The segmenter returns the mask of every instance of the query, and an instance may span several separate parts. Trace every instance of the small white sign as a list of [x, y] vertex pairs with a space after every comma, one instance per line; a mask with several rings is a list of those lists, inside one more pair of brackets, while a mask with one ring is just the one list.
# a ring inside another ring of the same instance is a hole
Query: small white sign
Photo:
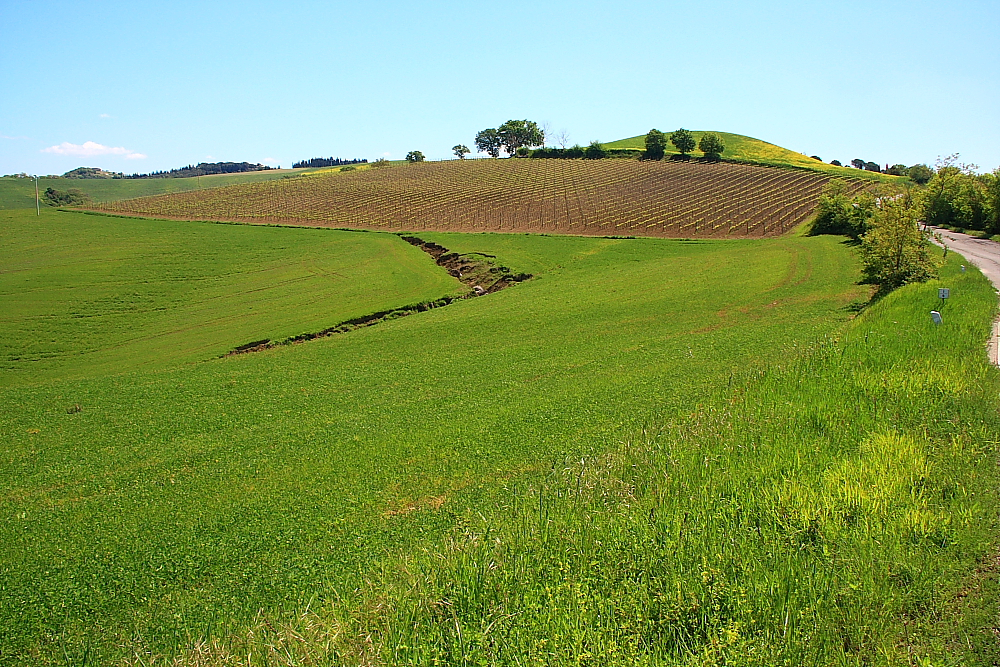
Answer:
[[931, 311], [931, 316], [933, 321], [935, 325], [939, 325], [943, 322], [941, 314], [937, 311]]
[[950, 296], [950, 289], [948, 288], [939, 288], [939, 298], [943, 300], [949, 298]]
[[965, 265], [961, 265], [961, 272], [965, 273], [966, 269]]

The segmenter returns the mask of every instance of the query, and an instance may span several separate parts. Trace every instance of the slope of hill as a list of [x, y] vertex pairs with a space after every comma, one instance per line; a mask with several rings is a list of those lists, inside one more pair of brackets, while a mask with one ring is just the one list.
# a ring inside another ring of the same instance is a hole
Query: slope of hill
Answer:
[[536, 160], [514, 159], [434, 162], [309, 177], [106, 203], [95, 208], [114, 213], [175, 218], [400, 230], [547, 232], [590, 235], [689, 236], [710, 237], [778, 235], [795, 227], [810, 214], [828, 177], [816, 172], [727, 163], [646, 162], [622, 160]]
[[[742, 135], [724, 132], [715, 132], [723, 138], [726, 149], [722, 156], [724, 159], [749, 162], [782, 167], [791, 167], [815, 170], [834, 176], [880, 180], [893, 177], [846, 167], [840, 167], [823, 162], [806, 155], [757, 139]], [[607, 149], [631, 149], [644, 150], [645, 134], [603, 144]], [[709, 130], [692, 131], [696, 141], [700, 141], [701, 136]], [[668, 141], [667, 155], [675, 155], [679, 153]], [[696, 148], [695, 155], [701, 155]]]

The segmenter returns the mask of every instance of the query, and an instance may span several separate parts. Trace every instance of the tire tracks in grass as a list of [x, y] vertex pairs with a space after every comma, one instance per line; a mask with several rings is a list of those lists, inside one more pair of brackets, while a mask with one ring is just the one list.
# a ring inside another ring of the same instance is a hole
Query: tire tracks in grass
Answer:
[[432, 257], [435, 263], [461, 282], [471, 288], [470, 292], [457, 296], [446, 296], [439, 299], [376, 312], [350, 319], [316, 332], [304, 333], [278, 341], [263, 339], [250, 342], [232, 349], [220, 357], [226, 357], [262, 351], [284, 345], [297, 344], [374, 325], [378, 323], [445, 306], [457, 301], [487, 295], [532, 278], [532, 274], [512, 272], [509, 268], [495, 263], [496, 256], [483, 253], [457, 253], [437, 244], [406, 233], [400, 233], [398, 237], [420, 249]]

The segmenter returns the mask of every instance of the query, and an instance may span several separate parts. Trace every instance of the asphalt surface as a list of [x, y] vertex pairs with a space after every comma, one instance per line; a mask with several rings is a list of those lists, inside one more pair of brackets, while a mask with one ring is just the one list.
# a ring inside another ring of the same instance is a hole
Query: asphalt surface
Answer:
[[[978, 268], [992, 283], [996, 289], [1000, 290], [1000, 243], [985, 239], [980, 239], [936, 227], [934, 232], [942, 237], [947, 248], [961, 255]], [[988, 344], [988, 354], [992, 363], [1000, 365], [998, 354], [1000, 350], [1000, 320], [994, 322], [993, 333]]]

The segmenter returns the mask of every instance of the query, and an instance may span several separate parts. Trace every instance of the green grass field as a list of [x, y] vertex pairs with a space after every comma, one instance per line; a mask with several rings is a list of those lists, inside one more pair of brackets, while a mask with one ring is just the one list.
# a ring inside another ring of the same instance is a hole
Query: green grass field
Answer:
[[[722, 156], [726, 159], [741, 160], [762, 164], [785, 167], [804, 168], [846, 178], [866, 178], [874, 180], [890, 180], [898, 178], [877, 173], [854, 169], [849, 167], [840, 167], [816, 160], [808, 155], [790, 150], [761, 140], [742, 135], [724, 132], [715, 132], [721, 136], [726, 148]], [[606, 149], [628, 149], [645, 150], [645, 135], [641, 135], [603, 144]], [[668, 140], [666, 154], [675, 155], [679, 153]], [[706, 131], [691, 131], [697, 143]], [[696, 149], [693, 154], [697, 156], [701, 153]]]
[[256, 228], [247, 226], [197, 225], [158, 220], [124, 221], [104, 216], [48, 211], [37, 219], [33, 211], [0, 212], [0, 386], [71, 376], [86, 376], [171, 367], [218, 357], [238, 346], [263, 339], [279, 340], [323, 329], [360, 316], [464, 293], [469, 289], [431, 263], [422, 252], [389, 235], [368, 236], [328, 230]]
[[[854, 306], [867, 297], [854, 251], [836, 238], [792, 236], [762, 240], [700, 241], [429, 233], [421, 236], [455, 251], [495, 254], [501, 264], [537, 277], [504, 291], [305, 344], [197, 363], [136, 347], [116, 375], [84, 354], [64, 354], [35, 380], [7, 368], [0, 394], [0, 513], [0, 662], [7, 664], [354, 664], [868, 664], [958, 651], [932, 621], [957, 612], [948, 605], [996, 542], [997, 377], [981, 350], [997, 302], [982, 275], [947, 265], [944, 275], [954, 294], [941, 329], [928, 325], [936, 285], [906, 287], [852, 321]], [[462, 289], [416, 249], [390, 234], [131, 220], [61, 212], [43, 218], [45, 244], [27, 244], [39, 223], [24, 214], [3, 217], [5, 267], [16, 258], [40, 296], [24, 299], [24, 282], [3, 290], [4, 314], [21, 300], [53, 304], [47, 317], [26, 317], [5, 344], [89, 336], [90, 347], [111, 351], [123, 338], [121, 320], [91, 330], [64, 291], [76, 280], [112, 295], [152, 334], [190, 319], [215, 342], [203, 310], [185, 310], [202, 283], [218, 301], [217, 316], [253, 303], [245, 287], [311, 274], [309, 268], [286, 269], [290, 258], [307, 253], [351, 278], [326, 291], [357, 288], [357, 305], [388, 302], [387, 289], [437, 297]], [[236, 342], [276, 336], [287, 312], [318, 320], [319, 309], [298, 290], [275, 288], [264, 315], [232, 337]], [[295, 282], [323, 294], [323, 279]]]
[[[74, 188], [80, 189], [96, 202], [108, 201], [175, 192], [179, 192], [244, 183], [264, 181], [318, 171], [307, 169], [285, 169], [235, 174], [223, 174], [189, 178], [121, 179], [88, 179], [40, 178], [38, 184], [40, 196], [49, 187], [62, 191]], [[28, 178], [0, 178], [0, 210], [35, 208], [35, 180]], [[43, 198], [41, 203], [43, 208], [47, 207]]]

